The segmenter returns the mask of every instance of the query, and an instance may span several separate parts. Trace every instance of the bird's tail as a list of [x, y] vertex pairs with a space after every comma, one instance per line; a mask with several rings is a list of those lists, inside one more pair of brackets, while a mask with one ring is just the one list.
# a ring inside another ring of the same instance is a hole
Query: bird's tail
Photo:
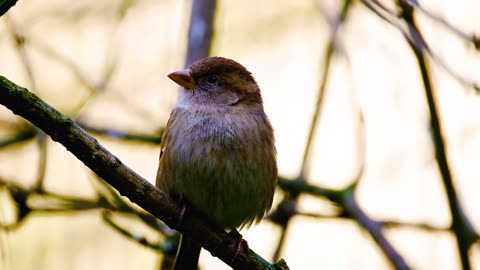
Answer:
[[201, 249], [201, 246], [196, 242], [189, 238], [182, 235], [180, 246], [175, 261], [174, 270], [197, 270], [198, 266], [198, 262]]

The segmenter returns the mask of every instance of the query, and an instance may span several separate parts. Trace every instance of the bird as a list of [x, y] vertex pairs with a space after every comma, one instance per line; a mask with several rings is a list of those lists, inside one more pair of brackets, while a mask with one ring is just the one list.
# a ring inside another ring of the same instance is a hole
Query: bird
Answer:
[[[195, 210], [211, 222], [226, 230], [235, 231], [259, 222], [272, 206], [278, 174], [274, 133], [271, 123], [264, 110], [262, 96], [258, 85], [251, 72], [234, 60], [222, 57], [214, 56], [201, 59], [191, 64], [185, 69], [169, 73], [168, 77], [181, 87], [176, 106], [172, 111], [162, 137], [159, 163], [156, 180], [156, 186], [165, 192], [170, 198]], [[176, 258], [174, 269], [197, 269], [201, 246], [193, 240], [183, 235]]]

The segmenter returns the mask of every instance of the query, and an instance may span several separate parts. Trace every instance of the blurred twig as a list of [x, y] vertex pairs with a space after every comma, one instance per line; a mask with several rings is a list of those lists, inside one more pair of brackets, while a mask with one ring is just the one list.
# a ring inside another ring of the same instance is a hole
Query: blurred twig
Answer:
[[310, 168], [310, 163], [313, 140], [317, 132], [317, 129], [323, 107], [324, 97], [326, 93], [332, 60], [338, 45], [338, 36], [339, 30], [345, 21], [349, 10], [352, 4], [351, 0], [344, 0], [342, 6], [341, 12], [338, 16], [336, 23], [330, 23], [331, 29], [330, 38], [325, 50], [324, 55], [322, 55], [320, 67], [322, 71], [320, 80], [320, 84], [312, 118], [309, 126], [309, 130], [302, 159], [302, 163], [300, 171], [300, 178], [303, 178], [305, 174]]
[[214, 24], [214, 19], [216, 7], [216, 0], [193, 0], [192, 4], [190, 21], [188, 35], [188, 43], [185, 67], [189, 65], [195, 61], [208, 56], [210, 54]]
[[79, 126], [90, 132], [105, 135], [111, 138], [120, 139], [127, 141], [132, 141], [148, 143], [155, 144], [160, 144], [162, 135], [163, 133], [163, 129], [153, 135], [134, 134], [115, 129], [107, 128], [99, 128], [91, 126], [86, 123], [78, 122]]
[[[26, 37], [19, 33], [16, 25], [7, 13], [4, 17], [6, 21], [7, 27], [12, 37], [15, 42], [15, 47], [17, 52], [20, 57], [22, 64], [27, 76], [31, 88], [38, 92], [36, 80], [33, 72], [32, 63], [30, 58], [25, 48]], [[48, 152], [46, 134], [42, 131], [38, 129], [37, 136], [37, 141], [39, 149], [39, 162], [37, 170], [36, 185], [39, 191], [43, 190], [43, 185], [46, 171], [47, 163], [47, 150]]]
[[[12, 36], [15, 43], [15, 47], [19, 55], [28, 78], [30, 87], [38, 91], [35, 81], [32, 65], [24, 45], [28, 44], [32, 48], [59, 63], [72, 73], [76, 80], [88, 91], [88, 95], [78, 102], [74, 107], [70, 109], [74, 119], [77, 120], [80, 116], [78, 115], [85, 106], [94, 98], [98, 95], [106, 92], [109, 86], [112, 77], [115, 73], [117, 67], [114, 54], [117, 52], [113, 49], [107, 50], [106, 64], [101, 79], [94, 83], [80, 67], [75, 61], [62, 54], [47, 44], [38, 39], [25, 35], [16, 25], [9, 16], [5, 16], [9, 32]], [[158, 136], [146, 136], [130, 134], [109, 129], [96, 129], [92, 128], [94, 131], [108, 135], [117, 138], [120, 136], [125, 139], [156, 143], [159, 142]], [[127, 104], [129, 109], [136, 111], [136, 114], [140, 114], [151, 118], [151, 113], [146, 111], [143, 106], [138, 106], [131, 102], [130, 97], [128, 97], [117, 94], [111, 97]], [[132, 0], [124, 2], [130, 7]]]
[[355, 219], [372, 237], [381, 249], [384, 254], [390, 261], [395, 268], [400, 270], [401, 269], [406, 270], [410, 268], [401, 255], [395, 249], [388, 239], [384, 236], [383, 232], [383, 228], [381, 223], [369, 217], [359, 206], [357, 201], [354, 196], [354, 189], [351, 187], [347, 187], [342, 193], [342, 204], [344, 207], [347, 214]]
[[412, 229], [428, 231], [433, 232], [448, 232], [450, 228], [446, 227], [442, 227], [436, 226], [426, 223], [417, 222], [417, 223], [406, 222], [394, 221], [385, 221], [379, 220], [379, 221], [382, 226], [382, 227], [389, 228], [395, 228], [408, 229], [406, 228]]
[[144, 246], [152, 249], [159, 252], [166, 252], [170, 251], [170, 243], [160, 242], [153, 242], [149, 240], [141, 234], [134, 233], [126, 229], [116, 221], [113, 216], [112, 212], [108, 211], [103, 211], [102, 216], [103, 220], [112, 227], [118, 232], [124, 236], [135, 241]]
[[[313, 138], [315, 136], [323, 105], [324, 97], [327, 87], [332, 58], [336, 49], [338, 30], [346, 19], [352, 2], [351, 0], [344, 0], [342, 3], [342, 7], [341, 11], [338, 15], [337, 23], [329, 24], [332, 26], [331, 31], [331, 35], [321, 62], [320, 68], [323, 70], [320, 83], [316, 104], [315, 104], [313, 116], [310, 123], [307, 139], [305, 145], [299, 177], [295, 181], [305, 182], [305, 173], [310, 169], [310, 164]], [[291, 190], [287, 190], [288, 192], [283, 200], [277, 208], [278, 212], [272, 214], [273, 220], [276, 223], [281, 226], [282, 230], [276, 249], [273, 255], [273, 260], [277, 260], [279, 258], [285, 243], [285, 239], [291, 219], [295, 213], [299, 194]]]
[[[475, 93], [480, 93], [480, 85], [476, 82], [470, 79], [464, 77], [453, 69], [441, 58], [433, 52], [421, 33], [418, 27], [412, 25], [410, 21], [406, 20], [401, 15], [394, 11], [387, 8], [377, 0], [361, 0], [364, 5], [381, 18], [401, 31], [405, 38], [418, 49], [429, 56], [432, 60], [452, 77], [460, 83], [477, 92]], [[404, 4], [408, 7], [410, 8], [413, 6]], [[403, 0], [402, 4], [406, 3]]]
[[[469, 257], [469, 249], [479, 237], [473, 228], [469, 219], [464, 213], [454, 185], [451, 171], [446, 152], [442, 125], [436, 103], [437, 100], [431, 78], [427, 59], [425, 58], [424, 51], [417, 47], [413, 41], [407, 39], [409, 45], [417, 61], [427, 101], [430, 117], [430, 121], [437, 165], [441, 175], [442, 182], [446, 191], [452, 222], [451, 229], [455, 234], [458, 247], [459, 255], [461, 259], [462, 267], [465, 270], [471, 269]], [[419, 37], [423, 39], [417, 26], [413, 15], [414, 11], [411, 5], [407, 5], [403, 2], [397, 2], [399, 6], [402, 17], [407, 21], [412, 28], [417, 30]]]
[[[67, 68], [81, 84], [85, 86], [87, 90], [91, 93], [100, 92], [104, 89], [103, 86], [107, 84], [104, 82], [97, 83], [93, 83], [74, 61], [63, 55], [40, 40], [29, 37], [23, 36], [24, 41], [40, 52], [41, 52], [46, 56], [58, 62]], [[106, 73], [111, 75], [111, 72]]]
[[25, 37], [21, 34], [19, 32], [16, 25], [8, 14], [2, 17], [4, 18], [9, 33], [12, 37], [16, 51], [20, 58], [28, 80], [29, 82], [29, 87], [37, 91], [37, 87], [35, 81], [32, 68], [32, 65], [25, 48]]
[[419, 4], [417, 0], [401, 0], [398, 2], [403, 4], [402, 5], [411, 7], [417, 11], [419, 11], [424, 14], [431, 19], [437, 22], [456, 35], [464, 40], [473, 44], [476, 49], [480, 49], [480, 40], [478, 36], [468, 34], [464, 32], [458, 28], [454, 26], [443, 18], [437, 15], [426, 9]]
[[[24, 220], [32, 213], [71, 213], [81, 211], [99, 210], [100, 209], [104, 210], [103, 217], [106, 223], [123, 235], [142, 245], [161, 251], [169, 252], [172, 247], [171, 230], [150, 214], [137, 210], [132, 207], [121, 198], [116, 191], [104, 183], [101, 179], [97, 179], [98, 183], [104, 187], [98, 189], [97, 197], [90, 199], [66, 195], [48, 191], [37, 185], [31, 187], [27, 187], [16, 184], [15, 181], [7, 181], [0, 178], [0, 187], [4, 187], [12, 196], [17, 209], [16, 216], [11, 224], [4, 224], [0, 223], [0, 229], [6, 231], [12, 231], [22, 225]], [[169, 241], [161, 244], [149, 242], [146, 238], [138, 234], [133, 233], [123, 227], [118, 223], [114, 221], [113, 215], [117, 213], [129, 214], [132, 217], [140, 220], [156, 231], [167, 236]]]
[[0, 187], [5, 187], [10, 193], [16, 205], [17, 211], [15, 219], [12, 224], [0, 224], [0, 228], [8, 230], [13, 230], [22, 224], [24, 219], [34, 212], [70, 212], [74, 210], [91, 210], [101, 208], [114, 209], [110, 205], [105, 203], [100, 198], [96, 199], [88, 199], [77, 197], [73, 197], [66, 195], [62, 195], [42, 190], [37, 186], [29, 187], [25, 187], [17, 184], [13, 181], [8, 181], [4, 179], [0, 179]]
[[[440, 227], [425, 223], [418, 222], [418, 223], [407, 222], [388, 220], [382, 220], [376, 219], [377, 224], [383, 228], [400, 229], [411, 229], [424, 231], [431, 232], [448, 232], [450, 228], [446, 227]], [[318, 219], [340, 219], [351, 220], [353, 217], [344, 212], [345, 211], [341, 208], [332, 214], [328, 214], [305, 212], [298, 212], [294, 213], [299, 216], [308, 217]]]
[[37, 137], [36, 137], [39, 150], [39, 160], [37, 170], [36, 180], [36, 184], [35, 184], [40, 191], [44, 189], [44, 183], [46, 171], [47, 166], [48, 158], [47, 136], [43, 131], [39, 130]]
[[303, 182], [284, 179], [279, 179], [279, 185], [282, 189], [290, 191], [295, 191], [299, 193], [312, 195], [326, 198], [333, 202], [341, 208], [340, 214], [339, 216], [353, 219], [361, 225], [372, 237], [396, 269], [410, 269], [410, 268], [399, 253], [394, 248], [383, 233], [383, 225], [391, 222], [383, 222], [377, 221], [368, 216], [359, 206], [354, 196], [355, 187], [355, 183], [343, 189], [336, 190], [332, 189], [328, 189], [309, 184], [304, 181]]
[[[105, 94], [110, 88], [110, 83], [117, 69], [116, 57], [113, 42], [110, 49], [106, 51], [107, 55], [105, 62], [105, 67], [99, 79], [95, 81], [88, 77], [86, 73], [82, 71], [79, 64], [38, 39], [30, 37], [24, 37], [24, 42], [29, 44], [34, 49], [63, 65], [66, 69], [70, 71], [78, 82], [88, 91], [88, 95], [82, 98], [74, 107], [70, 109], [70, 115], [76, 120], [80, 117], [79, 114], [86, 105], [97, 96], [101, 94]], [[146, 117], [152, 118], [152, 113], [136, 103], [131, 102], [131, 96], [116, 93], [110, 97], [113, 100], [117, 100], [126, 104], [128, 104], [127, 108], [135, 112], [136, 115], [142, 115]]]
[[10, 137], [1, 141], [0, 142], [0, 148], [6, 147], [12, 145], [29, 140], [36, 137], [38, 133], [38, 129], [35, 128], [31, 126], [26, 126], [24, 127], [19, 127], [14, 134]]

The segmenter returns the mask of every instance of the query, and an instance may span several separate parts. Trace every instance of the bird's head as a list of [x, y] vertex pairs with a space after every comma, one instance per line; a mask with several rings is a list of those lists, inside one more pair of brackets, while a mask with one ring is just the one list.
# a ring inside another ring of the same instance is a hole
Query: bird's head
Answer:
[[259, 88], [251, 73], [245, 67], [233, 60], [221, 57], [208, 57], [197, 61], [192, 64], [186, 69], [170, 73], [168, 77], [184, 88], [180, 98], [179, 104], [191, 106], [195, 104], [204, 105], [235, 106], [238, 105], [262, 105], [262, 100]]

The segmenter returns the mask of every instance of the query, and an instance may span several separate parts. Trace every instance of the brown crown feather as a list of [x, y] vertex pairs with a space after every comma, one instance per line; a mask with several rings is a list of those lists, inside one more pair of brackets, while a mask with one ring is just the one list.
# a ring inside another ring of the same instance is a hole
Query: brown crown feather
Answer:
[[199, 78], [210, 74], [214, 74], [219, 75], [232, 73], [256, 84], [256, 82], [251, 73], [243, 66], [237, 62], [228, 58], [220, 57], [210, 57], [204, 58], [193, 63], [188, 67], [192, 72], [193, 78]]

